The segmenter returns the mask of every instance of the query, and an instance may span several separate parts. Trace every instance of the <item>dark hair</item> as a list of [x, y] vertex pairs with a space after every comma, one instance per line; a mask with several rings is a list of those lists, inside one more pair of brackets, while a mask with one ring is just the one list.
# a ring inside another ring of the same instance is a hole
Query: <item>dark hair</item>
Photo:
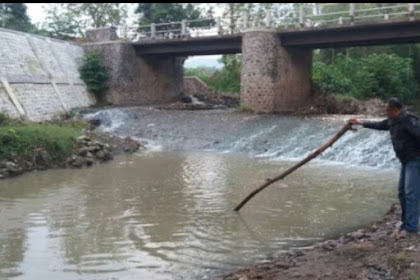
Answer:
[[390, 108], [401, 109], [403, 106], [402, 102], [397, 98], [396, 97], [392, 97], [388, 99], [387, 103]]

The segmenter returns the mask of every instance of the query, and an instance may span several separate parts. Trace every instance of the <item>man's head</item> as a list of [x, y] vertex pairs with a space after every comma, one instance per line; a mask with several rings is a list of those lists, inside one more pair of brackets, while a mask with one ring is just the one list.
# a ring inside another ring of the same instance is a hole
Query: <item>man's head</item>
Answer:
[[401, 102], [398, 98], [394, 97], [391, 97], [387, 102], [386, 113], [388, 117], [394, 119], [399, 117], [402, 111], [403, 107], [402, 103]]

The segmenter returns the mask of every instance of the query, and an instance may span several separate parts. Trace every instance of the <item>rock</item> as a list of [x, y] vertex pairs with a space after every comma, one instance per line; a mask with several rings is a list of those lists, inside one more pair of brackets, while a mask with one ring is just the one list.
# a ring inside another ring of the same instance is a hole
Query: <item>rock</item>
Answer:
[[92, 153], [92, 152], [96, 152], [100, 150], [101, 149], [100, 147], [96, 145], [93, 145], [88, 147], [88, 151]]
[[86, 158], [85, 163], [86, 161], [87, 166], [89, 166], [93, 165], [94, 161], [93, 158]]
[[11, 161], [3, 161], [1, 164], [2, 167], [0, 171], [0, 174], [4, 176], [4, 177], [9, 176], [14, 176], [22, 174], [24, 171], [24, 169], [22, 167], [15, 163]]
[[87, 152], [86, 154], [86, 158], [91, 159], [93, 159], [93, 154], [91, 152]]
[[334, 249], [338, 246], [337, 241], [332, 240], [328, 240], [324, 242], [321, 247], [326, 250], [329, 251], [335, 250]]
[[77, 139], [78, 144], [79, 143], [84, 142], [90, 142], [91, 140], [91, 138], [85, 135], [81, 135], [83, 136], [79, 136]]
[[182, 96], [180, 99], [181, 102], [186, 103], [192, 103], [192, 98], [189, 96]]
[[101, 150], [99, 151], [95, 154], [95, 155], [98, 160], [104, 160], [105, 158], [105, 152]]
[[12, 168], [8, 170], [10, 176], [16, 176], [21, 174], [24, 173], [24, 169], [18, 166], [13, 168]]
[[92, 141], [92, 144], [101, 148], [102, 148], [106, 145], [105, 144], [98, 141], [94, 141], [93, 143]]
[[102, 160], [106, 161], [114, 159], [113, 158], [112, 154], [109, 152], [104, 152], [104, 159]]
[[83, 147], [79, 149], [78, 154], [78, 155], [83, 156], [85, 156], [88, 152], [88, 147]]
[[88, 123], [95, 127], [96, 127], [100, 126], [101, 122], [101, 120], [99, 119], [90, 119], [92, 120], [88, 120]]
[[346, 237], [352, 240], [361, 239], [366, 237], [370, 237], [370, 235], [365, 233], [363, 230], [359, 230], [357, 231], [352, 233], [346, 234]]
[[140, 144], [136, 141], [134, 141], [131, 137], [127, 136], [123, 141], [123, 150], [126, 152], [131, 152], [131, 153], [136, 151], [140, 148]]
[[11, 161], [5, 161], [4, 164], [4, 168], [8, 169], [8, 170], [19, 167], [17, 165], [17, 164]]
[[71, 163], [71, 164], [73, 167], [77, 167], [79, 168], [83, 166], [85, 162], [85, 159], [79, 156], [76, 156], [74, 160]]

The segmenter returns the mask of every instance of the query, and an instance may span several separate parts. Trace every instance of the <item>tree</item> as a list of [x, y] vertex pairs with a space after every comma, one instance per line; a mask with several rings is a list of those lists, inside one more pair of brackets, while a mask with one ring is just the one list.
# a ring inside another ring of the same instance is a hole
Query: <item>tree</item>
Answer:
[[25, 4], [21, 3], [0, 3], [0, 27], [7, 28], [20, 31], [30, 31], [33, 27], [27, 14], [27, 8]]
[[108, 26], [118, 26], [125, 23], [127, 16], [127, 9], [125, 5], [120, 3], [64, 3], [62, 4], [49, 4], [45, 10], [47, 16], [47, 20], [44, 26], [51, 34], [57, 37], [62, 38], [74, 37], [75, 36], [83, 37], [87, 28], [98, 28]]
[[[157, 24], [162, 23], [174, 23], [178, 22], [178, 24], [160, 26], [156, 26], [156, 31], [175, 30], [179, 30], [180, 28], [179, 22], [186, 19], [187, 21], [196, 20], [202, 18], [206, 18], [210, 20], [202, 21], [190, 22], [187, 27], [206, 27], [214, 25], [216, 23], [213, 19], [213, 13], [211, 8], [207, 10], [200, 8], [200, 4], [194, 3], [185, 4], [177, 3], [139, 3], [134, 13], [139, 14], [139, 20], [138, 22], [139, 26], [146, 25], [153, 23]], [[148, 31], [150, 30], [138, 30], [140, 31]]]
[[48, 30], [49, 36], [64, 40], [72, 38], [76, 36], [83, 36], [84, 27], [82, 23], [75, 17], [74, 17], [73, 13], [68, 10], [64, 9], [58, 5], [50, 4], [46, 11], [47, 16], [46, 21], [43, 25], [44, 30]]

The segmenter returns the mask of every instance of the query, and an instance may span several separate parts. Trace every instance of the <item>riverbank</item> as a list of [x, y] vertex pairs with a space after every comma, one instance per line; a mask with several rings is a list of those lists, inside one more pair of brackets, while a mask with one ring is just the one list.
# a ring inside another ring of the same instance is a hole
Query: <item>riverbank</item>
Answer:
[[279, 279], [283, 280], [294, 279], [307, 280], [311, 279], [336, 280], [355, 279], [384, 280], [420, 280], [420, 235], [413, 235], [403, 239], [397, 240], [391, 235], [398, 225], [401, 213], [399, 208], [394, 205], [382, 220], [368, 227], [344, 235], [337, 239], [321, 242], [306, 250], [298, 250], [286, 253], [275, 259], [230, 273], [221, 279], [226, 280], [250, 280], [257, 279], [270, 280]]
[[104, 162], [113, 159], [114, 156], [123, 152], [132, 153], [139, 149], [141, 145], [129, 137], [121, 138], [110, 134], [94, 132], [92, 127], [86, 122], [69, 120], [38, 123], [11, 120], [6, 117], [2, 117], [0, 127], [0, 179], [17, 176], [29, 171], [42, 170], [53, 168], [78, 168]]

